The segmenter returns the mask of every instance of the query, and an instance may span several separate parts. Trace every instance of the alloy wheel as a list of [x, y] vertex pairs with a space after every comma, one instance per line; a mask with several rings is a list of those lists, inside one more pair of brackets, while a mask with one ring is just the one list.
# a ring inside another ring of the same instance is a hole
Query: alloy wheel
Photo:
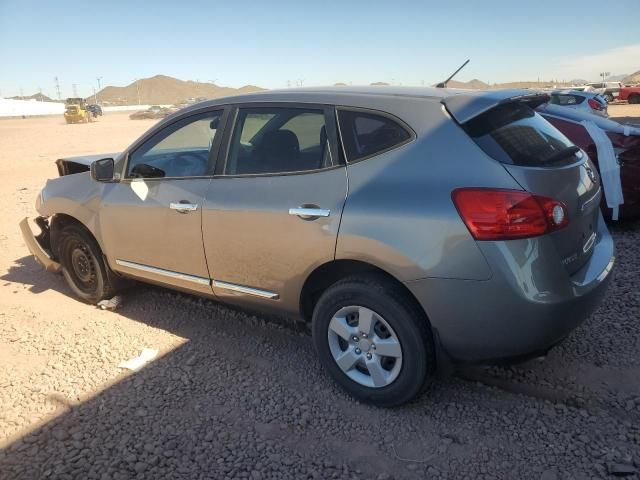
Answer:
[[327, 336], [330, 350], [334, 360], [340, 369], [352, 380], [361, 385], [372, 388], [380, 388], [390, 385], [398, 376], [402, 367], [402, 348], [397, 335], [393, 329], [384, 318], [372, 310], [363, 306], [347, 306], [336, 312], [330, 321]]

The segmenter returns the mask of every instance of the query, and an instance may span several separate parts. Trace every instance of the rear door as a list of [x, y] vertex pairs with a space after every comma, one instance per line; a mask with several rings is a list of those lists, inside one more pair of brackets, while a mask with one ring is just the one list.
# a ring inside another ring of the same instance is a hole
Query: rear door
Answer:
[[225, 136], [226, 152], [219, 158], [215, 176], [208, 189], [203, 212], [203, 234], [206, 255], [216, 295], [228, 301], [293, 312], [298, 312], [300, 291], [308, 274], [318, 266], [334, 259], [338, 229], [347, 191], [346, 167], [338, 162], [335, 121], [332, 109], [323, 105], [259, 104], [241, 106], [233, 112], [233, 126]]
[[569, 216], [569, 226], [551, 234], [564, 264], [570, 274], [576, 272], [590, 257], [596, 238], [601, 191], [598, 173], [584, 152], [572, 150], [573, 144], [559, 131], [524, 103], [515, 101], [500, 105], [462, 125], [466, 131], [487, 154], [502, 163], [504, 167], [525, 190], [561, 201], [566, 205]]

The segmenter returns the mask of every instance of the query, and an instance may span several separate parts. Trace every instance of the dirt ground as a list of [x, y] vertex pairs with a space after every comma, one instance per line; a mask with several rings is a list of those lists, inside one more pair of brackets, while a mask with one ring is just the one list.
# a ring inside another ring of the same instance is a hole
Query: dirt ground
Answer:
[[[92, 478], [96, 479], [157, 478], [483, 478], [586, 479], [628, 473], [635, 479], [640, 466], [640, 289], [640, 223], [613, 226], [619, 256], [608, 297], [596, 313], [543, 361], [512, 367], [465, 370], [461, 375], [441, 380], [413, 404], [389, 411], [361, 405], [339, 391], [319, 368], [309, 336], [296, 328], [231, 310], [212, 302], [154, 287], [139, 286], [126, 295], [124, 305], [116, 312], [105, 312], [75, 300], [61, 277], [43, 271], [29, 255], [18, 230], [18, 221], [34, 214], [34, 200], [47, 178], [56, 177], [56, 157], [120, 151], [153, 124], [154, 120], [130, 121], [125, 114], [112, 113], [91, 124], [67, 125], [58, 117], [0, 120], [0, 349], [0, 478]], [[159, 358], [138, 373], [126, 373], [116, 366], [148, 347], [160, 350]], [[611, 116], [640, 119], [640, 106], [610, 106]]]

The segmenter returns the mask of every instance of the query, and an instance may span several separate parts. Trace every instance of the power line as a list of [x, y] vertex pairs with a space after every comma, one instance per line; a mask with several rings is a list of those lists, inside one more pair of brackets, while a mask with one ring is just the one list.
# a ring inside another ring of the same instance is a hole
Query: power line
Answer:
[[57, 76], [55, 78], [54, 76], [54, 81], [57, 97], [58, 100], [61, 100], [61, 96], [60, 89], [59, 80]]
[[[98, 91], [102, 90], [101, 89], [101, 80], [103, 77], [101, 76], [96, 77], [96, 78], [98, 85]], [[94, 100], [97, 105], [98, 103], [98, 98], [94, 87]]]

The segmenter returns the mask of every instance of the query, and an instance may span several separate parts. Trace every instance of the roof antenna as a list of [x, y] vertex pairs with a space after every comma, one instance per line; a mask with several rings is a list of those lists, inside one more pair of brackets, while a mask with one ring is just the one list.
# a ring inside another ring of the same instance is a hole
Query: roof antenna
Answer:
[[447, 83], [461, 70], [470, 62], [470, 59], [467, 59], [454, 73], [443, 82], [437, 84], [435, 88], [445, 88], [447, 87]]

